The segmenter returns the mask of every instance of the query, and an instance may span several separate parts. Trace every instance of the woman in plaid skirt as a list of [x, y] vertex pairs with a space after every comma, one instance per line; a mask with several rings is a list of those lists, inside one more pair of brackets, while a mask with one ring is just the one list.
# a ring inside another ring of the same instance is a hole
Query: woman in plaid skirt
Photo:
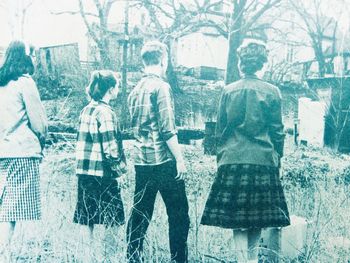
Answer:
[[47, 124], [46, 115], [44, 111], [36, 85], [30, 75], [34, 73], [34, 68], [30, 53], [34, 50], [27, 47], [23, 42], [15, 41], [9, 45], [5, 54], [4, 61], [0, 69], [0, 181], [0, 224], [1, 230], [0, 241], [0, 261], [2, 262], [7, 259], [2, 259], [1, 255], [4, 256], [3, 249], [9, 253], [9, 249], [5, 248], [11, 241], [15, 227], [17, 221], [32, 220], [39, 220], [41, 216], [39, 177], [39, 163], [42, 157], [42, 151], [44, 146], [47, 129]]
[[[238, 54], [240, 59], [240, 69], [243, 74], [243, 78], [225, 87], [221, 98], [218, 112], [216, 132], [217, 142], [217, 154], [218, 172], [209, 195], [202, 218], [201, 224], [233, 229], [235, 242], [238, 253], [238, 262], [245, 262], [250, 259], [257, 263], [257, 253], [255, 249], [259, 242], [262, 228], [272, 227], [276, 228], [286, 226], [290, 224], [289, 214], [279, 176], [280, 160], [283, 154], [284, 136], [281, 112], [281, 96], [278, 88], [259, 79], [255, 73], [263, 68], [263, 64], [267, 61], [267, 53], [265, 44], [258, 41], [248, 41], [240, 47]], [[272, 231], [274, 235], [270, 242], [278, 244], [278, 231]]]
[[120, 128], [119, 129], [116, 115], [109, 104], [111, 100], [116, 100], [118, 93], [119, 77], [115, 72], [105, 70], [93, 72], [90, 83], [87, 88], [87, 92], [92, 101], [83, 109], [80, 115], [80, 120], [77, 144], [76, 147], [76, 156], [77, 162], [76, 173], [78, 177], [78, 197], [73, 222], [89, 227], [90, 243], [93, 241], [93, 229], [96, 224], [102, 224], [107, 227], [123, 225], [125, 220], [123, 204], [117, 179], [126, 172], [126, 162], [122, 144]]

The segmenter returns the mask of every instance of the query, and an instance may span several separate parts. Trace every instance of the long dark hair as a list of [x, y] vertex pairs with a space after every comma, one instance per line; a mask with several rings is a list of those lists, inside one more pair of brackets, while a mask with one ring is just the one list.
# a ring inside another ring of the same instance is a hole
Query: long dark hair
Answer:
[[34, 72], [34, 66], [30, 56], [26, 54], [26, 48], [24, 43], [20, 41], [12, 41], [8, 47], [5, 54], [4, 61], [0, 69], [0, 87], [5, 86], [12, 80], [19, 80], [17, 79], [25, 74], [29, 74], [32, 75]]

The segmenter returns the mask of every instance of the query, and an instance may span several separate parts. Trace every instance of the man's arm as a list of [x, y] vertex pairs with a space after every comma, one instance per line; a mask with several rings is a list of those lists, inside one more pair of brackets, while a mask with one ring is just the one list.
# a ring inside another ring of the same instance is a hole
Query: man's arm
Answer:
[[177, 174], [178, 172], [176, 179], [180, 180], [184, 179], [184, 175], [187, 171], [187, 170], [183, 157], [180, 146], [178, 142], [178, 139], [176, 134], [166, 141], [168, 147], [174, 156], [176, 160], [177, 166]]
[[157, 103], [159, 114], [159, 118], [158, 120], [160, 131], [164, 140], [165, 140], [169, 149], [173, 155], [176, 160], [177, 166], [177, 170], [178, 174], [176, 179], [183, 179], [186, 168], [183, 157], [178, 140], [173, 107], [171, 94], [169, 85], [166, 84], [160, 88], [157, 95]]

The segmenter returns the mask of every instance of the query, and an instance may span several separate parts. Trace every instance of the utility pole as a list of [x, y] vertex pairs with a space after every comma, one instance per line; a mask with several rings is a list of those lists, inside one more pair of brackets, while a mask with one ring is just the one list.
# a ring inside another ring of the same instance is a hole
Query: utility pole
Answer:
[[[128, 54], [129, 30], [129, 2], [130, 1], [126, 0], [124, 10], [124, 34], [123, 49], [123, 53], [122, 74], [122, 105], [123, 105], [122, 109], [127, 109], [127, 99], [126, 95], [127, 87], [127, 69], [128, 65], [127, 62]], [[121, 115], [122, 113], [122, 129], [126, 128], [127, 114], [128, 110], [122, 110]]]

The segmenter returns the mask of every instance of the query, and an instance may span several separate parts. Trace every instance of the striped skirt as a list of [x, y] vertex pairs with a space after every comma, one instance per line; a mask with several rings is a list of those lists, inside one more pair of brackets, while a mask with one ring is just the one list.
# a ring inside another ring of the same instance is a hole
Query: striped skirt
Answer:
[[39, 172], [40, 158], [7, 158], [5, 159], [0, 159], [0, 222], [5, 222], [27, 220], [40, 220], [41, 218], [40, 181]]
[[278, 168], [258, 165], [251, 165], [235, 164], [233, 165], [224, 165], [220, 167], [210, 192], [201, 221], [201, 224], [233, 229], [242, 228], [282, 227], [290, 224], [289, 214], [281, 183], [279, 177], [279, 173]]

